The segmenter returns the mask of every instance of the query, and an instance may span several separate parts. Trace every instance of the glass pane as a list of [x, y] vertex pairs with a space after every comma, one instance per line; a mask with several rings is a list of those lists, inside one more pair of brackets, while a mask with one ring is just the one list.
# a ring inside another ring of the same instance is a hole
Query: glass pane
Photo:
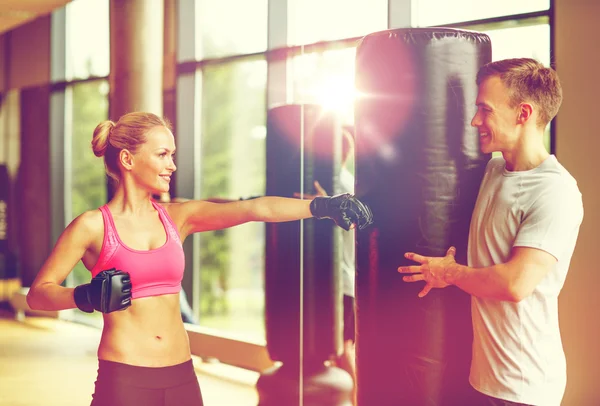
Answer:
[[[266, 91], [267, 69], [265, 60], [206, 67], [203, 72], [201, 170], [201, 198], [222, 197], [236, 199], [243, 197], [264, 195], [266, 183], [265, 150], [266, 126]], [[264, 224], [257, 221], [225, 230], [202, 233], [200, 237], [200, 262], [193, 272], [199, 272], [201, 284], [200, 305], [200, 324], [237, 334], [243, 339], [264, 340], [264, 268], [265, 232]]]
[[530, 0], [526, 1], [520, 0], [486, 1], [476, 0], [413, 0], [413, 11], [412, 16], [413, 26], [427, 26], [454, 23], [465, 21], [469, 21], [517, 14], [548, 10], [550, 5], [550, 0]]
[[356, 47], [332, 50], [316, 53], [305, 54], [292, 58], [293, 79], [293, 103], [313, 103], [320, 104], [327, 109], [333, 109], [338, 112], [344, 125], [353, 125], [355, 87], [354, 84]]
[[109, 36], [109, 5], [108, 0], [77, 0], [67, 4], [67, 41], [66, 45], [67, 71], [67, 78], [85, 79], [91, 76], [108, 76], [110, 67]]
[[[72, 218], [67, 219], [68, 222], [85, 211], [95, 209], [106, 203], [107, 196], [105, 171], [102, 159], [95, 156], [92, 151], [91, 145], [92, 135], [95, 128], [100, 122], [108, 118], [108, 84], [105, 79], [72, 85], [72, 135], [71, 140], [72, 158], [70, 168], [70, 175], [72, 180], [71, 189], [71, 206]], [[90, 274], [80, 261], [75, 268], [72, 275], [72, 283], [76, 285], [89, 282]]]
[[267, 50], [267, 32], [268, 0], [196, 0], [196, 25], [199, 37], [198, 42], [197, 57], [201, 59], [219, 57], [229, 55], [259, 52]]
[[490, 36], [492, 45], [492, 59], [497, 60], [509, 58], [524, 57], [528, 57], [533, 58], [548, 66], [550, 62], [550, 26], [547, 24], [538, 25], [510, 28], [505, 28], [482, 31]]
[[387, 28], [388, 14], [388, 0], [289, 0], [288, 19], [289, 44], [294, 45], [306, 44], [321, 41], [356, 37], [383, 30]]

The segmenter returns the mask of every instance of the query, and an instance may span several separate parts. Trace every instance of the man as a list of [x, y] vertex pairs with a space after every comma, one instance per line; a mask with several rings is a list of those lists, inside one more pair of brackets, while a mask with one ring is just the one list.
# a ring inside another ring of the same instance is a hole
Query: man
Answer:
[[445, 257], [426, 257], [413, 253], [405, 253], [406, 257], [422, 265], [399, 267], [398, 272], [414, 274], [403, 278], [406, 282], [425, 281], [426, 285], [418, 297], [423, 297], [432, 289], [454, 285], [472, 295], [473, 355], [469, 381], [484, 405], [560, 405], [566, 385], [566, 363], [560, 335], [558, 317], [558, 296], [564, 283], [583, 217], [582, 198], [574, 178], [544, 147], [543, 139], [544, 129], [557, 113], [562, 100], [562, 89], [556, 72], [531, 59], [524, 58], [492, 62], [482, 67], [477, 76], [477, 111], [470, 124], [478, 129], [481, 149], [483, 153], [500, 152], [502, 156], [491, 159], [486, 168], [471, 221], [468, 244], [468, 266], [457, 264], [454, 258], [456, 248], [450, 247]]

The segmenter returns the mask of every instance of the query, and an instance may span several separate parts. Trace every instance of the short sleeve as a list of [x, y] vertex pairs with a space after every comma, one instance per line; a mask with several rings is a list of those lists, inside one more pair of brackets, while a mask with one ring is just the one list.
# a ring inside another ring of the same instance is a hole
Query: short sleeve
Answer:
[[565, 253], [569, 255], [569, 247], [574, 246], [583, 217], [583, 206], [581, 194], [576, 186], [563, 181], [560, 185], [555, 185], [550, 189], [541, 192], [534, 202], [525, 212], [514, 242], [513, 247], [531, 247], [546, 251], [560, 261]]

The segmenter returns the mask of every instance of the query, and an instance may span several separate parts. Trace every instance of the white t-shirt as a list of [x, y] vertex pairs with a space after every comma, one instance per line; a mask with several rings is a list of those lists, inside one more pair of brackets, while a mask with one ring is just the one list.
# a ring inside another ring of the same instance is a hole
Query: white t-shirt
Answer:
[[547, 406], [560, 405], [566, 387], [566, 362], [559, 329], [558, 310], [558, 297], [565, 280], [583, 216], [582, 197], [575, 180], [552, 154], [541, 164], [532, 170], [517, 172], [506, 171], [504, 158], [494, 158], [488, 163], [471, 221], [468, 245], [468, 266], [477, 268], [486, 267], [507, 262], [513, 247], [531, 247], [546, 251], [557, 259], [557, 263], [528, 297], [518, 303], [472, 297], [472, 313], [474, 336], [470, 383], [477, 390], [492, 397], [526, 404]]
[[[355, 297], [355, 230], [353, 229], [347, 231], [342, 230], [342, 291], [344, 295]], [[340, 173], [340, 185], [342, 193], [354, 193], [354, 177], [347, 169], [343, 168]]]

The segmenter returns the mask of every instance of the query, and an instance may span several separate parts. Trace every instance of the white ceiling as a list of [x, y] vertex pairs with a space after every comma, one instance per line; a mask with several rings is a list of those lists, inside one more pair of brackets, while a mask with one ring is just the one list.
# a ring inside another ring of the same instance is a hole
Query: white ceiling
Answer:
[[63, 6], [72, 0], [0, 0], [0, 34], [11, 30], [19, 26], [35, 19], [41, 16], [48, 14], [54, 10]]

